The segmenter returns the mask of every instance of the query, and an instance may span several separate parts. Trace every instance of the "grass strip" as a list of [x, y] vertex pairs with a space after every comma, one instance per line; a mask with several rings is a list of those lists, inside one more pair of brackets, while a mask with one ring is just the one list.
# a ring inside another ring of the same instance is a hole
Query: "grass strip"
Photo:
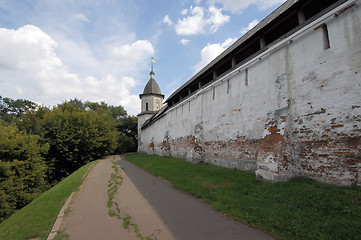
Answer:
[[182, 159], [134, 153], [126, 155], [126, 159], [155, 175], [167, 180], [172, 183], [174, 187], [189, 193], [209, 204], [212, 208], [223, 213], [237, 221], [256, 228], [278, 239], [361, 239], [361, 188], [356, 186], [348, 187], [342, 187], [324, 184], [305, 178], [297, 178], [285, 183], [271, 183], [257, 179], [254, 173], [218, 167], [202, 163], [194, 164], [189, 163]]
[[46, 239], [50, 232], [59, 212], [72, 192], [76, 191], [83, 182], [83, 176], [87, 174], [91, 166], [98, 161], [94, 161], [85, 165], [63, 180], [22, 209], [17, 212], [0, 224], [0, 239], [5, 240], [21, 240], [35, 238]]
[[[120, 168], [118, 164], [113, 160], [112, 163], [112, 167], [114, 171], [114, 172], [111, 173], [110, 179], [108, 182], [108, 191], [107, 189], [108, 197], [107, 205], [108, 209], [108, 215], [112, 217], [117, 216], [118, 219], [121, 219], [120, 212], [120, 210], [118, 206], [113, 200], [115, 194], [118, 190], [123, 181], [123, 178], [120, 173]], [[112, 210], [113, 206], [115, 206], [116, 211]]]

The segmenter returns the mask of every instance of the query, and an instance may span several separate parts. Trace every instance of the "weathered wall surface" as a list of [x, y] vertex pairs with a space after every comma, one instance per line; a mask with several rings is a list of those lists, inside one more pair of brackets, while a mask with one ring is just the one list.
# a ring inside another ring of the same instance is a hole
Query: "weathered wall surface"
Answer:
[[[150, 154], [167, 155], [184, 158], [190, 161], [202, 161], [221, 166], [253, 171], [264, 178], [277, 181], [287, 180], [294, 176], [308, 176], [327, 183], [342, 184], [361, 183], [361, 16], [361, 7], [355, 7], [337, 16], [333, 14], [319, 22], [311, 24], [283, 41], [276, 44], [249, 62], [240, 67], [235, 74], [223, 77], [213, 84], [168, 110], [165, 115], [141, 131], [139, 151]], [[321, 24], [326, 24], [328, 29], [330, 48], [325, 49], [323, 30]]]

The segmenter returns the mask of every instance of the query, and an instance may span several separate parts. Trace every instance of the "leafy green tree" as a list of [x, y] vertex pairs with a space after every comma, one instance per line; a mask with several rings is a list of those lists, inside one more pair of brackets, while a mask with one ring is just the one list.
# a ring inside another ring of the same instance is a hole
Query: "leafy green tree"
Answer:
[[11, 121], [15, 118], [19, 118], [20, 117], [24, 114], [35, 111], [37, 108], [37, 104], [28, 100], [22, 99], [13, 100], [13, 99], [0, 96], [0, 119], [2, 119], [6, 121]]
[[116, 153], [120, 154], [123, 153], [129, 152], [133, 152], [137, 150], [137, 145], [133, 138], [130, 137], [122, 133], [119, 133], [118, 140], [118, 144], [116, 149]]
[[120, 133], [119, 139], [118, 141], [119, 147], [118, 145], [117, 151], [118, 153], [131, 152], [137, 151], [137, 121], [137, 117], [132, 116], [128, 116], [128, 117], [121, 118], [117, 120], [117, 128]]
[[36, 111], [30, 112], [26, 114], [24, 114], [19, 118], [13, 120], [13, 122], [17, 125], [19, 129], [26, 132], [30, 134], [36, 134], [40, 136], [42, 135], [43, 131], [42, 127], [43, 123], [44, 115], [49, 112], [52, 111], [48, 108], [43, 106], [40, 106]]
[[121, 119], [119, 119], [118, 123], [117, 128], [120, 132], [130, 137], [132, 137], [135, 141], [137, 138], [137, 129], [138, 125], [137, 121], [137, 117], [132, 116], [128, 116]]
[[103, 101], [99, 103], [97, 102], [89, 102], [89, 101], [85, 103], [86, 108], [90, 109], [91, 110], [102, 110], [108, 112], [112, 115], [114, 119], [120, 119], [128, 115], [127, 114], [127, 113], [123, 106], [116, 106], [108, 105], [104, 102]]
[[80, 100], [76, 98], [74, 99], [72, 99], [68, 101], [66, 101], [62, 104], [58, 104], [61, 105], [71, 104], [73, 105], [80, 109], [85, 110], [87, 109], [87, 107], [86, 103], [85, 103]]
[[4, 98], [0, 96], [0, 218], [0, 222], [18, 209], [26, 205], [51, 185], [60, 180], [91, 160], [99, 158], [109, 154], [133, 151], [137, 150], [137, 117], [127, 117], [125, 109], [121, 106], [108, 105], [104, 102], [83, 102], [77, 99], [67, 101], [51, 109], [36, 104], [28, 100]]
[[124, 106], [111, 106], [113, 105], [109, 106], [108, 108], [114, 119], [121, 119], [127, 116], [127, 112], [126, 111], [123, 107]]
[[44, 115], [43, 124], [42, 128], [44, 141], [50, 144], [49, 152], [47, 158], [51, 167], [50, 177], [54, 180], [59, 180], [68, 175], [83, 165], [94, 159], [113, 153], [117, 145], [117, 132], [115, 127], [115, 123], [111, 115], [105, 111], [96, 111], [92, 110], [86, 111], [71, 103], [63, 103]]
[[87, 101], [85, 104], [85, 109], [88, 110], [95, 110], [95, 111], [97, 110], [108, 111], [108, 106], [104, 101], [98, 102], [93, 102]]
[[91, 110], [111, 114], [116, 124], [116, 126], [119, 132], [118, 137], [118, 145], [115, 151], [117, 153], [121, 153], [133, 151], [137, 151], [137, 117], [131, 116], [133, 117], [127, 116], [126, 110], [121, 106], [115, 106], [109, 105], [104, 102], [92, 102], [88, 101], [84, 103], [77, 99], [75, 99], [64, 103], [61, 105], [71, 104], [75, 105], [79, 109], [90, 111]]
[[36, 135], [26, 134], [25, 132], [19, 131], [15, 125], [1, 121], [0, 122], [0, 206], [0, 221], [11, 215], [14, 211], [23, 207], [29, 203], [48, 187], [45, 180], [47, 167], [42, 156], [48, 149], [48, 145], [39, 143], [40, 137]]

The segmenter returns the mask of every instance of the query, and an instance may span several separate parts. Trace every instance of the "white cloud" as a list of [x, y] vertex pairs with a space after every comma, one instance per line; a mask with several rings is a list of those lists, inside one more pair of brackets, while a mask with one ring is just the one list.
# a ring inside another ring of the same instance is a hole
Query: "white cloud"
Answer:
[[89, 20], [84, 14], [80, 13], [77, 13], [73, 15], [72, 18], [76, 20], [84, 21], [85, 22], [89, 22]]
[[254, 20], [253, 21], [249, 23], [247, 27], [242, 29], [241, 32], [242, 35], [246, 33], [258, 24], [260, 22], [256, 19]]
[[139, 40], [131, 44], [126, 44], [118, 47], [118, 46], [112, 48], [110, 54], [113, 65], [113, 67], [117, 68], [121, 68], [125, 70], [129, 74], [133, 74], [140, 68], [138, 67], [150, 62], [145, 59], [150, 59], [150, 57], [154, 55], [154, 49], [152, 45], [149, 41], [145, 40]]
[[206, 25], [206, 23], [204, 20], [204, 11], [203, 7], [197, 7], [190, 7], [190, 12], [191, 16], [186, 17], [180, 20], [178, 20], [175, 26], [175, 30], [178, 35], [191, 35], [200, 33], [204, 33], [204, 29]]
[[181, 12], [182, 15], [186, 15], [188, 13], [188, 9], [183, 9]]
[[177, 34], [180, 35], [192, 35], [205, 33], [210, 32], [215, 32], [220, 27], [230, 20], [230, 17], [222, 14], [222, 9], [219, 9], [211, 5], [207, 10], [199, 6], [193, 7], [191, 6], [187, 12], [183, 10], [182, 13], [185, 17], [178, 20], [174, 27]]
[[0, 28], [0, 69], [9, 69], [14, 70], [27, 71], [38, 67], [44, 70], [44, 71], [50, 68], [55, 68], [62, 65], [61, 61], [55, 55], [53, 49], [57, 47], [57, 43], [53, 39], [38, 28], [31, 25], [27, 25], [17, 30], [15, 30]]
[[243, 1], [237, 0], [211, 0], [207, 1], [212, 5], [216, 3], [220, 4], [224, 9], [225, 10], [230, 11], [233, 13], [239, 13], [246, 9], [251, 5], [256, 5], [259, 9], [264, 10], [281, 3], [285, 2], [287, 0], [241, 0]]
[[98, 56], [94, 56], [94, 52], [92, 48], [81, 38], [73, 39], [68, 38], [62, 34], [55, 34], [51, 37], [59, 43], [55, 49], [57, 57], [69, 68], [69, 71], [75, 72], [81, 74], [98, 76], [99, 78], [101, 75], [103, 66], [99, 65], [100, 57]]
[[[130, 67], [147, 61], [154, 52], [152, 44], [145, 40], [138, 40], [131, 44], [125, 45], [112, 49], [108, 56], [111, 60], [97, 63], [99, 69], [106, 69], [97, 77], [92, 75], [82, 76], [77, 73], [70, 71], [67, 67], [57, 55], [56, 50], [58, 43], [38, 27], [31, 25], [26, 25], [16, 30], [0, 28], [0, 74], [0, 84], [1, 94], [13, 98], [24, 98], [47, 105], [54, 105], [60, 103], [65, 100], [76, 98], [84, 100], [97, 101], [105, 101], [109, 104], [114, 105], [123, 105], [130, 115], [139, 113], [139, 97], [130, 93], [131, 88], [135, 87], [137, 83], [133, 76], [136, 70]], [[87, 58], [82, 60], [86, 62]], [[116, 65], [118, 69], [114, 69]], [[123, 72], [120, 76], [119, 72]]]
[[189, 39], [181, 39], [181, 41], [180, 41], [183, 45], [187, 45], [190, 41]]
[[228, 47], [238, 39], [234, 38], [227, 38], [223, 43], [209, 44], [202, 49], [201, 52], [201, 61], [194, 66], [193, 67], [195, 73], [199, 71], [205, 66], [209, 63], [225, 50]]
[[213, 6], [210, 6], [209, 8], [209, 12], [211, 16], [209, 18], [207, 21], [210, 26], [210, 30], [213, 32], [216, 32], [219, 27], [223, 25], [230, 20], [230, 16], [224, 15], [220, 12], [223, 10], [217, 8]]
[[201, 52], [201, 61], [192, 68], [197, 72], [200, 70], [215, 58], [222, 52], [224, 51], [224, 49], [219, 43], [217, 44], [209, 44], [202, 49]]
[[169, 25], [170, 27], [173, 23], [174, 22], [170, 19], [169, 15], [166, 15], [163, 19], [163, 23], [165, 23]]
[[226, 48], [228, 47], [232, 44], [238, 39], [235, 38], [229, 38], [225, 40], [221, 45], [221, 47], [225, 49]]

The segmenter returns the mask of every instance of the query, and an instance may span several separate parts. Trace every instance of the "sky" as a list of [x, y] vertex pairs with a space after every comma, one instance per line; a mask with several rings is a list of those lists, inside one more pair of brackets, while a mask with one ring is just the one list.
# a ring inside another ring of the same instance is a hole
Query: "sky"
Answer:
[[115, 0], [0, 0], [0, 96], [15, 99], [26, 99], [50, 107], [75, 98], [85, 101], [104, 101], [108, 104], [116, 106], [122, 105], [130, 115], [137, 115], [140, 111], [140, 101], [139, 97], [150, 77], [151, 59], [155, 60], [154, 66], [155, 78], [166, 98], [224, 50], [284, 2], [285, 0]]

